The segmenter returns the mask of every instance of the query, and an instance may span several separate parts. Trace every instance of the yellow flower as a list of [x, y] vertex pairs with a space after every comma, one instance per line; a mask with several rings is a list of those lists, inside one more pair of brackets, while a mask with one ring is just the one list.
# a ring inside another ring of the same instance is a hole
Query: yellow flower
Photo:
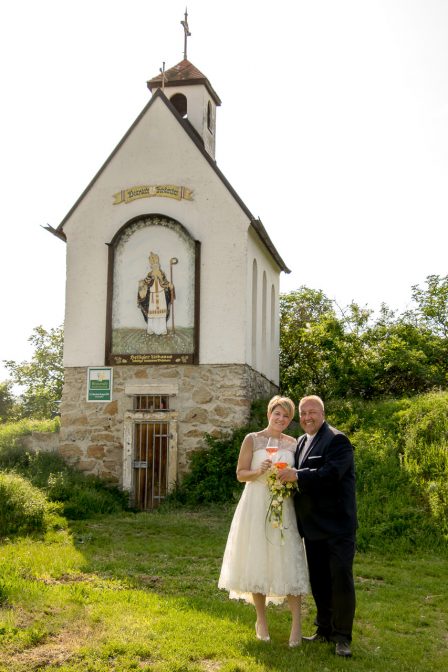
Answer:
[[287, 467], [287, 463], [281, 463], [281, 467], [278, 462], [277, 465], [272, 466], [267, 473], [267, 483], [271, 496], [266, 518], [270, 523], [273, 528], [280, 529], [282, 541], [283, 544], [283, 502], [292, 495], [297, 485], [291, 482], [283, 483], [278, 479], [278, 474], [279, 468]]

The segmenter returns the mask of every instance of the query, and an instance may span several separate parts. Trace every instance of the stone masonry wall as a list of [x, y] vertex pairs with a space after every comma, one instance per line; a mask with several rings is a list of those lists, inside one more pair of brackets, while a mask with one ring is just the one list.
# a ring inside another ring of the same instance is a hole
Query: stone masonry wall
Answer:
[[61, 411], [61, 424], [59, 452], [69, 462], [85, 472], [111, 479], [121, 484], [123, 471], [124, 414], [132, 409], [132, 397], [125, 393], [125, 386], [174, 384], [177, 388], [177, 395], [172, 398], [171, 405], [177, 416], [177, 451], [178, 458], [177, 471], [180, 478], [188, 470], [188, 453], [204, 446], [204, 433], [219, 437], [248, 421], [251, 401], [257, 398], [268, 398], [277, 392], [276, 386], [246, 365], [202, 365], [181, 367], [161, 366], [133, 366], [113, 367], [113, 401], [105, 403], [86, 401], [87, 370], [83, 367], [65, 369], [65, 379]]

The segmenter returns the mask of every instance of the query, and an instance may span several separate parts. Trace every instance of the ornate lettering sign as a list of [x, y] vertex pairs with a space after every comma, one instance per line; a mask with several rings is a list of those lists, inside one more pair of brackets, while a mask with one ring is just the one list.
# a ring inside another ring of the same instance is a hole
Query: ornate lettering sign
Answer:
[[194, 359], [193, 354], [181, 355], [183, 354], [172, 354], [168, 353], [164, 354], [155, 354], [119, 355], [114, 355], [113, 360], [116, 365], [127, 364], [190, 364], [194, 363]]
[[124, 203], [129, 203], [135, 200], [143, 198], [159, 197], [170, 198], [178, 200], [193, 200], [193, 191], [186, 187], [173, 185], [141, 185], [128, 188], [114, 194], [113, 196], [114, 200], [113, 205]]

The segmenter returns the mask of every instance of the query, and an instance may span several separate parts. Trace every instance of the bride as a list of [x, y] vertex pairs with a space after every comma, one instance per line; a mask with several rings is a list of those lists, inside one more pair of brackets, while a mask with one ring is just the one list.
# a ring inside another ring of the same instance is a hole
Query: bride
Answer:
[[269, 521], [269, 507], [271, 499], [267, 478], [274, 462], [283, 462], [293, 467], [297, 440], [283, 433], [294, 417], [295, 407], [293, 401], [285, 397], [275, 396], [269, 402], [267, 412], [268, 426], [261, 431], [248, 434], [242, 442], [237, 467], [237, 479], [246, 484], [233, 518], [226, 545], [218, 587], [227, 590], [231, 599], [242, 599], [255, 605], [256, 614], [255, 630], [257, 638], [264, 641], [270, 640], [266, 615], [266, 603], [280, 604], [287, 598], [292, 617], [289, 647], [295, 647], [301, 643], [301, 596], [309, 592], [308, 572], [303, 542], [298, 532], [292, 496], [283, 500], [283, 527], [274, 527]]

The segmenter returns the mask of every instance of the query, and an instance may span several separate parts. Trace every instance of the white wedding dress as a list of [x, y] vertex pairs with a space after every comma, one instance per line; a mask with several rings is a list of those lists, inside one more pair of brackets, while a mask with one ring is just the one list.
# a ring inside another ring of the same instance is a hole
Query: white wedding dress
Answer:
[[[303, 542], [298, 532], [292, 496], [283, 501], [283, 540], [280, 529], [273, 527], [267, 519], [270, 496], [265, 473], [253, 481], [247, 482], [234, 514], [224, 554], [218, 588], [228, 590], [230, 599], [241, 599], [253, 604], [252, 593], [260, 593], [266, 595], [266, 603], [281, 604], [287, 595], [303, 595], [310, 591], [305, 551]], [[268, 438], [260, 433], [253, 433], [253, 453], [251, 469], [256, 469], [269, 456], [266, 450]], [[281, 439], [278, 450], [273, 461], [287, 463], [293, 467], [296, 442], [289, 439]]]

